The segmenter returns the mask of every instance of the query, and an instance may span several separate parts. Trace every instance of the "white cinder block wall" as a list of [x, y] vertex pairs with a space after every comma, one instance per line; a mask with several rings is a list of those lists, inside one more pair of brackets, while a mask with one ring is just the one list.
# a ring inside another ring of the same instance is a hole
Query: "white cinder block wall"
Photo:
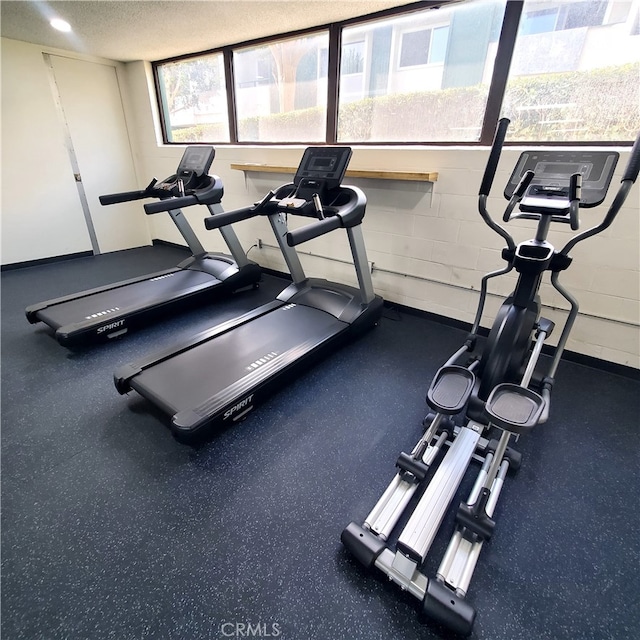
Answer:
[[[487, 148], [355, 147], [350, 168], [435, 171], [440, 175], [435, 183], [386, 180], [348, 179], [367, 194], [368, 204], [363, 228], [376, 291], [387, 300], [471, 323], [475, 315], [480, 279], [485, 272], [503, 267], [501, 238], [485, 226], [477, 211], [477, 194], [488, 155]], [[581, 311], [567, 347], [572, 351], [636, 368], [640, 367], [640, 203], [637, 183], [613, 226], [598, 237], [588, 239], [573, 251], [574, 263], [560, 279], [580, 301]], [[256, 201], [270, 189], [291, 180], [291, 175], [232, 171], [230, 163], [246, 162], [296, 166], [302, 154], [302, 147], [219, 147], [212, 170], [222, 177], [225, 186], [224, 209], [229, 210]], [[138, 175], [163, 177], [173, 172], [184, 148], [158, 145], [156, 104], [151, 81], [150, 66], [142, 62], [127, 65], [132, 120], [135, 124]], [[355, 284], [353, 268], [341, 261], [350, 259], [346, 237], [335, 233], [299, 246], [307, 274]], [[267, 245], [263, 250], [252, 249], [249, 256], [267, 268], [286, 271], [265, 218], [259, 218], [236, 224], [236, 231], [247, 250], [260, 237]], [[502, 156], [489, 203], [493, 216], [499, 222], [506, 202], [501, 193], [522, 149], [506, 148]], [[510, 275], [492, 281], [482, 325], [489, 326], [503, 296], [509, 294], [516, 279]], [[545, 314], [559, 326], [565, 319], [568, 305], [546, 280], [541, 292]], [[194, 210], [188, 214], [207, 250], [224, 250], [218, 233], [205, 231], [202, 221], [203, 213]], [[180, 239], [168, 220], [157, 216], [150, 220], [152, 237], [179, 243]], [[508, 224], [516, 242], [531, 238], [535, 228], [535, 222], [518, 221]], [[571, 236], [568, 228], [554, 225], [549, 240], [559, 249]], [[624, 147], [610, 192], [614, 193], [630, 151]], [[581, 211], [582, 229], [600, 220], [592, 209]], [[611, 193], [604, 204], [613, 201]]]

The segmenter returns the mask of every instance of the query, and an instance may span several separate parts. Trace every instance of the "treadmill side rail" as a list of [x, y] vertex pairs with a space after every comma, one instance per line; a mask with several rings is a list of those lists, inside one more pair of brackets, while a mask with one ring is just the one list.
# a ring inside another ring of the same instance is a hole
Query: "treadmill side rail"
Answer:
[[[193, 302], [227, 290], [226, 284], [206, 273], [193, 270], [178, 270], [166, 275], [131, 284], [117, 296], [108, 296], [105, 301], [102, 294], [76, 300], [73, 308], [77, 315], [84, 316], [82, 320], [61, 325], [56, 330], [55, 337], [62, 346], [73, 346], [86, 342], [110, 339], [127, 331], [144, 325], [152, 317], [161, 315], [174, 305], [180, 304], [183, 309]], [[67, 311], [63, 308], [57, 309], [53, 307], [50, 311], [44, 310], [40, 314], [51, 327], [56, 328], [58, 313]], [[92, 309], [98, 313], [87, 313], [85, 303], [89, 301], [93, 302]], [[174, 286], [173, 280], [180, 280], [180, 286]], [[85, 312], [78, 313], [84, 306]], [[139, 293], [139, 297], [132, 294]], [[144, 286], [142, 291], [137, 290]]]
[[302, 355], [308, 357], [319, 349], [322, 345], [336, 336], [348, 327], [336, 321], [325, 333], [314, 336], [305, 343], [296, 345], [262, 365], [209, 398], [196, 407], [176, 413], [172, 419], [172, 425], [177, 436], [194, 434], [205, 426], [221, 426], [224, 422], [233, 423], [244, 418], [253, 408], [268, 398], [267, 390], [283, 375], [292, 373], [294, 365], [300, 361]]
[[35, 324], [41, 321], [37, 314], [41, 311], [47, 308], [96, 294], [126, 286], [153, 278], [159, 278], [178, 271], [175, 267], [151, 274], [133, 278], [87, 290], [82, 292], [51, 299], [30, 305], [25, 310], [25, 314], [28, 320], [31, 324]]
[[160, 351], [145, 358], [119, 367], [114, 374], [114, 383], [120, 394], [124, 394], [131, 390], [130, 382], [132, 378], [145, 370], [192, 348], [203, 342], [225, 333], [280, 306], [279, 301], [273, 301], [238, 317], [217, 325], [212, 328], [199, 333], [177, 346]]

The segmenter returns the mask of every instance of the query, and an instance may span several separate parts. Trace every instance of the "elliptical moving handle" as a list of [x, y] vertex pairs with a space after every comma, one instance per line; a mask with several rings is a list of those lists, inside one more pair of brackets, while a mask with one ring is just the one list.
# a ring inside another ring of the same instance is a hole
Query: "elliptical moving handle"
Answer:
[[488, 196], [490, 192], [497, 168], [506, 134], [510, 121], [507, 117], [499, 120], [491, 150], [479, 192], [480, 197], [483, 195]]
[[[486, 224], [506, 241], [509, 250], [514, 251], [516, 245], [511, 235], [502, 227], [493, 220], [487, 209], [486, 204], [492, 185], [500, 157], [502, 148], [510, 121], [507, 117], [499, 120], [489, 157], [479, 192], [479, 212]], [[517, 200], [513, 200], [514, 207]]]
[[638, 135], [632, 148], [630, 157], [622, 177], [620, 186], [616, 195], [606, 215], [600, 224], [588, 229], [572, 238], [562, 249], [559, 253], [566, 257], [577, 243], [587, 238], [600, 233], [611, 225], [628, 196], [630, 190], [637, 178], [640, 170], [640, 132]]
[[639, 133], [633, 146], [631, 151], [631, 155], [621, 181], [631, 180], [632, 184], [636, 181], [640, 170], [640, 133]]

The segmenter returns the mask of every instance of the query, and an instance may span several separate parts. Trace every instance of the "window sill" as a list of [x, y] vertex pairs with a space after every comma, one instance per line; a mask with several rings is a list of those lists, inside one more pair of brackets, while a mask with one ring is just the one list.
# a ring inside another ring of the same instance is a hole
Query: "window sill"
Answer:
[[[390, 180], [414, 181], [425, 182], [435, 182], [438, 178], [438, 172], [432, 172], [398, 171], [347, 169], [346, 174], [347, 177]], [[293, 167], [254, 163], [231, 163], [231, 169], [240, 170], [246, 172], [255, 172], [276, 173], [295, 174], [297, 168]]]

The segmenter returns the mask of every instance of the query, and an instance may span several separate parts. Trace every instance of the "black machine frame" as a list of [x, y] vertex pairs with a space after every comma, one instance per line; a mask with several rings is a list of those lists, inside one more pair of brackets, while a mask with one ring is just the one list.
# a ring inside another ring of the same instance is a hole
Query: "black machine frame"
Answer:
[[[424, 421], [425, 433], [409, 454], [401, 453], [397, 461], [398, 472], [362, 525], [352, 521], [341, 534], [342, 544], [367, 568], [375, 567], [422, 602], [422, 613], [463, 636], [471, 633], [477, 612], [467, 599], [469, 586], [483, 543], [490, 538], [495, 527], [494, 511], [509, 470], [518, 470], [522, 459], [511, 443], [548, 419], [552, 390], [558, 365], [578, 312], [578, 301], [559, 283], [559, 275], [571, 265], [570, 252], [576, 244], [609, 228], [623, 204], [640, 170], [640, 135], [635, 143], [616, 195], [601, 223], [573, 236], [559, 252], [546, 240], [551, 222], [566, 223], [577, 232], [579, 206], [596, 206], [604, 200], [619, 154], [604, 151], [588, 157], [588, 152], [544, 152], [547, 166], [570, 168], [571, 173], [549, 177], [549, 171], [531, 170], [532, 152], [523, 153], [504, 194], [509, 200], [502, 219], [506, 222], [518, 216], [538, 219], [535, 239], [516, 244], [506, 229], [494, 221], [487, 210], [487, 201], [496, 172], [509, 121], [500, 120], [479, 193], [479, 212], [485, 223], [507, 242], [502, 254], [507, 266], [483, 276], [477, 313], [466, 343], [436, 372], [425, 398], [431, 410]], [[422, 565], [468, 470], [475, 459], [482, 463], [468, 499], [462, 501], [457, 510], [455, 530], [435, 577], [427, 577]], [[541, 306], [538, 292], [543, 275], [550, 271], [552, 284], [571, 306], [548, 368], [539, 361], [544, 343], [555, 327], [553, 322], [540, 316]], [[519, 276], [513, 293], [502, 303], [486, 340], [480, 338], [480, 323], [487, 294], [487, 281], [516, 269]], [[590, 162], [593, 172], [584, 170]], [[588, 196], [582, 201], [584, 186]]]

